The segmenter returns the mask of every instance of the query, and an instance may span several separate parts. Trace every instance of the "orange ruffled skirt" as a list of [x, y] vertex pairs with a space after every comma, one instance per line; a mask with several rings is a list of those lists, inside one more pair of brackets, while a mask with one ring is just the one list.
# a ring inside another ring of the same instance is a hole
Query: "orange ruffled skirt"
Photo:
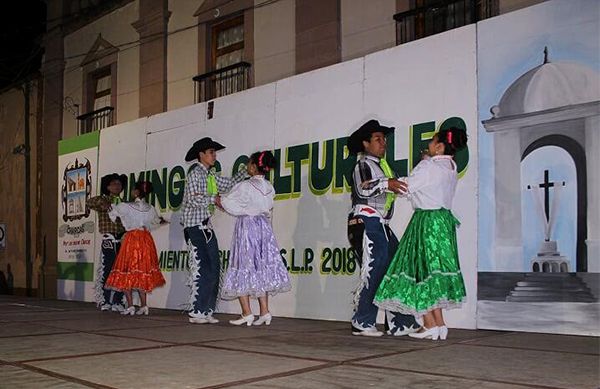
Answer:
[[126, 233], [114, 265], [108, 278], [105, 284], [105, 288], [121, 291], [135, 289], [147, 292], [151, 291], [157, 287], [165, 284], [165, 280], [160, 270], [155, 243], [149, 231], [145, 230], [131, 230]]

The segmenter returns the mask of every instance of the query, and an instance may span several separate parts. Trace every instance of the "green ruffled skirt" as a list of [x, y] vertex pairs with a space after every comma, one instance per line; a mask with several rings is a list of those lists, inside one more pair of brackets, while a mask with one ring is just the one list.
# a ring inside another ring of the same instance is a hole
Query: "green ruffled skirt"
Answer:
[[437, 308], [449, 309], [459, 307], [466, 297], [466, 292], [458, 258], [458, 253], [456, 235], [456, 227], [459, 223], [450, 210], [445, 209], [431, 210], [416, 209], [403, 236], [399, 243], [398, 249], [376, 294], [374, 304], [386, 310], [419, 316]]

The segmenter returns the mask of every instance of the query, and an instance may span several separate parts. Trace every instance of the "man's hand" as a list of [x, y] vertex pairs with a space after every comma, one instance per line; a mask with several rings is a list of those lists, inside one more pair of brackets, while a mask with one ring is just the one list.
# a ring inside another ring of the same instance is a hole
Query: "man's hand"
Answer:
[[221, 202], [221, 198], [218, 194], [215, 198], [215, 204], [219, 209], [223, 210], [222, 204]]
[[158, 219], [160, 219], [159, 223], [160, 225], [169, 224], [169, 221], [165, 220], [162, 216]]
[[110, 211], [112, 207], [110, 206], [112, 205], [108, 200], [104, 199], [103, 198], [100, 204], [101, 209], [105, 211]]
[[388, 179], [388, 189], [393, 192], [397, 194], [403, 194], [407, 192], [408, 188], [407, 184], [403, 181], [401, 181], [397, 179]]

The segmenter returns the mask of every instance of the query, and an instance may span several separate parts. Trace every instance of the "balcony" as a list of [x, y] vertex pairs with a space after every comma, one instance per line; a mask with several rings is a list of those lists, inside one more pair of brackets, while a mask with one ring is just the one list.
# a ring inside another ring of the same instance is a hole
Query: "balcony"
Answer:
[[195, 103], [204, 102], [219, 97], [227, 95], [248, 89], [250, 85], [249, 79], [251, 64], [246, 62], [240, 62], [235, 64], [219, 69], [200, 75], [193, 77], [194, 85], [194, 98]]
[[95, 131], [98, 131], [102, 129], [113, 125], [113, 119], [114, 107], [107, 106], [103, 108], [81, 115], [77, 117], [78, 123], [78, 134], [80, 135]]
[[427, 6], [417, 8], [394, 15], [394, 19], [396, 22], [396, 44], [398, 45], [463, 26], [488, 18], [498, 15], [499, 11], [498, 0], [441, 0], [437, 1], [429, 1]]

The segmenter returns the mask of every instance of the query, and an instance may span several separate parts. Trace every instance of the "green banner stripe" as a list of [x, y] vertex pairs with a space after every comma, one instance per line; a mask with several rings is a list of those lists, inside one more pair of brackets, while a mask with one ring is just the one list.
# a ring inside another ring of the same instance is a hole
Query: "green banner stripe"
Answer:
[[62, 155], [99, 146], [99, 138], [100, 132], [96, 131], [79, 136], [59, 141], [59, 155]]
[[60, 260], [57, 264], [57, 274], [59, 279], [67, 280], [86, 281], [93, 281], [94, 277], [94, 263], [76, 262], [60, 262]]

